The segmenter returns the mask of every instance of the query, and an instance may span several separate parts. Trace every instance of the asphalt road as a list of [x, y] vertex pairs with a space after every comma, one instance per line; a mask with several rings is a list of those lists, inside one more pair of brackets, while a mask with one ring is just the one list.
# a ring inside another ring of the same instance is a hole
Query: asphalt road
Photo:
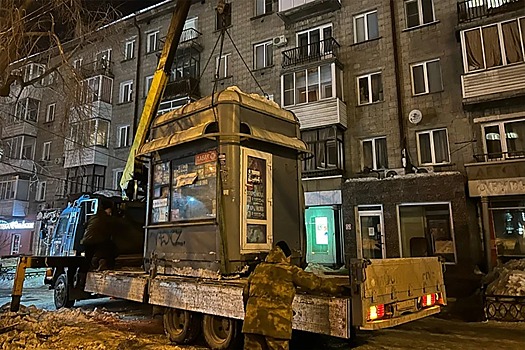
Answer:
[[[449, 349], [479, 350], [484, 349], [523, 349], [525, 345], [525, 324], [521, 323], [481, 322], [469, 322], [431, 317], [391, 329], [369, 332], [359, 332], [356, 340], [350, 343], [331, 338], [301, 333], [294, 334], [294, 345], [292, 349], [332, 350], [345, 349], [375, 350], [380, 349], [430, 349], [434, 350]], [[77, 302], [75, 306], [85, 310], [102, 309], [121, 315], [123, 320], [151, 319], [151, 308], [140, 304], [107, 298]], [[38, 288], [26, 288], [21, 303], [27, 306], [32, 305], [49, 310], [54, 310], [53, 293], [45, 287]], [[149, 322], [146, 332], [162, 333], [162, 320], [157, 316]], [[10, 301], [10, 289], [0, 289], [0, 301], [2, 305]], [[197, 346], [181, 346], [176, 348], [186, 350], [206, 349], [204, 345]]]

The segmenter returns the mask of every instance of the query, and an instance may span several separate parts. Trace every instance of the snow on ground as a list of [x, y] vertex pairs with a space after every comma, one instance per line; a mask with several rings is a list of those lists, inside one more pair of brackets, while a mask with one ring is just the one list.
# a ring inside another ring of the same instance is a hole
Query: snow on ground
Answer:
[[86, 311], [79, 309], [63, 309], [53, 312], [41, 310], [33, 306], [27, 307], [22, 306], [20, 312], [14, 313], [8, 311], [10, 305], [6, 304], [2, 308], [0, 315], [0, 349], [56, 349], [115, 350], [153, 349], [164, 350], [177, 350], [182, 348], [169, 344], [167, 337], [163, 334], [162, 325], [152, 319], [148, 320], [126, 321], [121, 320], [116, 314], [98, 310]]

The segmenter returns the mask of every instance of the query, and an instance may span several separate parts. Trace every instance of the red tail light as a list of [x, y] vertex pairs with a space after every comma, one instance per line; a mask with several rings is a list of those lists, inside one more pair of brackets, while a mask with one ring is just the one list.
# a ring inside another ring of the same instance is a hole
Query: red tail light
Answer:
[[429, 294], [422, 297], [421, 298], [421, 306], [424, 307], [429, 307], [435, 305], [436, 303], [437, 298], [436, 297], [437, 294], [433, 293], [434, 294]]
[[378, 304], [380, 305], [372, 306], [370, 307], [368, 311], [367, 319], [370, 321], [371, 321], [383, 318], [385, 315], [385, 308], [384, 304]]

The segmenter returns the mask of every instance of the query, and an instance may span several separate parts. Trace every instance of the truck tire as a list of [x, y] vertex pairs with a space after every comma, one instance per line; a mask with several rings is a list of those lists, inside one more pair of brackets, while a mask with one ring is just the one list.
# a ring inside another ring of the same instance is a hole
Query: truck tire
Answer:
[[200, 333], [201, 327], [201, 315], [196, 313], [180, 309], [167, 308], [163, 316], [163, 323], [165, 332], [171, 342], [179, 344], [188, 344], [194, 341]]
[[203, 315], [203, 332], [207, 345], [213, 350], [224, 350], [235, 349], [241, 338], [240, 322], [236, 320], [229, 318], [211, 315]]
[[56, 309], [65, 308], [70, 308], [74, 306], [75, 300], [69, 300], [69, 284], [68, 279], [66, 273], [62, 273], [57, 279], [54, 286], [54, 302]]

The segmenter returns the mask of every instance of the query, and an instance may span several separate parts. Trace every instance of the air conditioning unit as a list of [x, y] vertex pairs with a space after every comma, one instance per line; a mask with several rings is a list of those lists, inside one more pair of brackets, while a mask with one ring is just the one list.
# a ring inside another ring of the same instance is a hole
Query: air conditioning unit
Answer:
[[422, 167], [417, 167], [416, 173], [433, 173], [434, 171], [434, 167], [432, 166], [420, 166]]
[[273, 38], [273, 45], [276, 46], [283, 46], [287, 44], [287, 38], [283, 35], [276, 37]]
[[405, 175], [405, 169], [403, 168], [396, 168], [392, 169], [384, 169], [384, 178], [391, 178], [397, 176]]
[[63, 157], [58, 157], [54, 159], [54, 164], [57, 165], [63, 165], [64, 163], [65, 158]]

